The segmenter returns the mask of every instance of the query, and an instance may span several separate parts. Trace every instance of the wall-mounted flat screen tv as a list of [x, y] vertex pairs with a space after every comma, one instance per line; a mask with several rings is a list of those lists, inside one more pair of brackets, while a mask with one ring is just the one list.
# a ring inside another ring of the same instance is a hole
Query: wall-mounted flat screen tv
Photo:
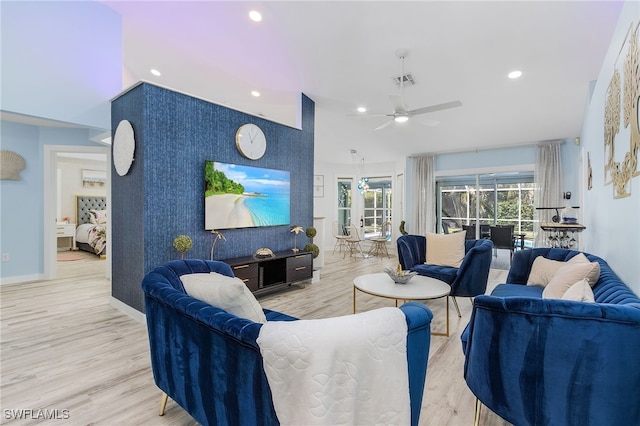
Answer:
[[286, 171], [231, 164], [211, 161], [206, 161], [204, 177], [205, 219], [205, 230], [214, 230], [285, 225], [290, 224], [290, 172]]

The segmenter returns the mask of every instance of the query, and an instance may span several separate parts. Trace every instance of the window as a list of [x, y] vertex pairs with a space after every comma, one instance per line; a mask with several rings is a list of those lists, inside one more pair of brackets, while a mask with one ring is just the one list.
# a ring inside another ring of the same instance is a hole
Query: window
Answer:
[[532, 172], [520, 173], [513, 173], [499, 173], [487, 175], [456, 176], [437, 179], [438, 209], [438, 221], [441, 229], [450, 232], [461, 230], [463, 225], [477, 224], [486, 225], [514, 225], [514, 233], [524, 233], [526, 240], [533, 241], [534, 219], [534, 185]]
[[352, 223], [351, 217], [352, 195], [352, 188], [353, 178], [338, 178], [337, 183], [337, 208], [338, 226], [340, 230]]
[[369, 188], [363, 193], [364, 205], [363, 215], [364, 227], [364, 233], [365, 239], [382, 236], [389, 240], [391, 238], [392, 198], [391, 177], [380, 177], [378, 178], [369, 178], [368, 184]]

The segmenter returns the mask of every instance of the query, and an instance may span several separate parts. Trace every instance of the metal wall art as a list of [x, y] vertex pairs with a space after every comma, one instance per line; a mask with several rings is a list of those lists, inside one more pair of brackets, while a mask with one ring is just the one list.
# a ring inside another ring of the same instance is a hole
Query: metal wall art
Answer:
[[[631, 24], [614, 65], [614, 72], [608, 87], [604, 115], [604, 149], [605, 153], [604, 176], [605, 185], [613, 183], [614, 198], [623, 198], [631, 195], [631, 179], [640, 175], [640, 171], [638, 167], [638, 159], [640, 147], [640, 54], [639, 23]], [[624, 128], [629, 130], [629, 149], [622, 158], [615, 155], [616, 136]]]

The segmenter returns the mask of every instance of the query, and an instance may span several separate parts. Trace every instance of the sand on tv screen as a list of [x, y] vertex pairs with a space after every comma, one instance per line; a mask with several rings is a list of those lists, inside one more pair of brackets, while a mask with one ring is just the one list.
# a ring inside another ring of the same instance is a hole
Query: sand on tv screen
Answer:
[[290, 221], [290, 172], [286, 171], [246, 166], [210, 161], [206, 161], [204, 177], [205, 183], [204, 189], [205, 207], [205, 230], [214, 230], [283, 225], [288, 225]]

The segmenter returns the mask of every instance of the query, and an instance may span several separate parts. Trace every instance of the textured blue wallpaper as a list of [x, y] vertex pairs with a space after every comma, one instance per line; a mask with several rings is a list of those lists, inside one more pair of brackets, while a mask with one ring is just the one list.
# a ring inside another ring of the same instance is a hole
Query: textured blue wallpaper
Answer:
[[[143, 312], [142, 294], [140, 284], [144, 274], [158, 265], [180, 257], [172, 243], [176, 235], [185, 234], [192, 238], [194, 245], [186, 257], [209, 259], [214, 236], [204, 229], [204, 162], [209, 160], [291, 171], [291, 223], [311, 227], [313, 220], [314, 102], [302, 94], [302, 130], [296, 129], [149, 84], [143, 83], [112, 101], [112, 129], [116, 128], [121, 119], [128, 119], [134, 127], [136, 142], [135, 161], [128, 175], [121, 177], [113, 170], [112, 194], [113, 260], [113, 296], [127, 304]], [[287, 226], [229, 230], [223, 231], [227, 241], [218, 241], [215, 251], [215, 259], [251, 255], [258, 247], [268, 247], [275, 251], [292, 249], [293, 237]], [[268, 143], [265, 155], [257, 161], [248, 160], [240, 155], [235, 146], [235, 135], [238, 128], [245, 123], [254, 123], [262, 128]], [[307, 242], [306, 237], [298, 236], [298, 246]]]

